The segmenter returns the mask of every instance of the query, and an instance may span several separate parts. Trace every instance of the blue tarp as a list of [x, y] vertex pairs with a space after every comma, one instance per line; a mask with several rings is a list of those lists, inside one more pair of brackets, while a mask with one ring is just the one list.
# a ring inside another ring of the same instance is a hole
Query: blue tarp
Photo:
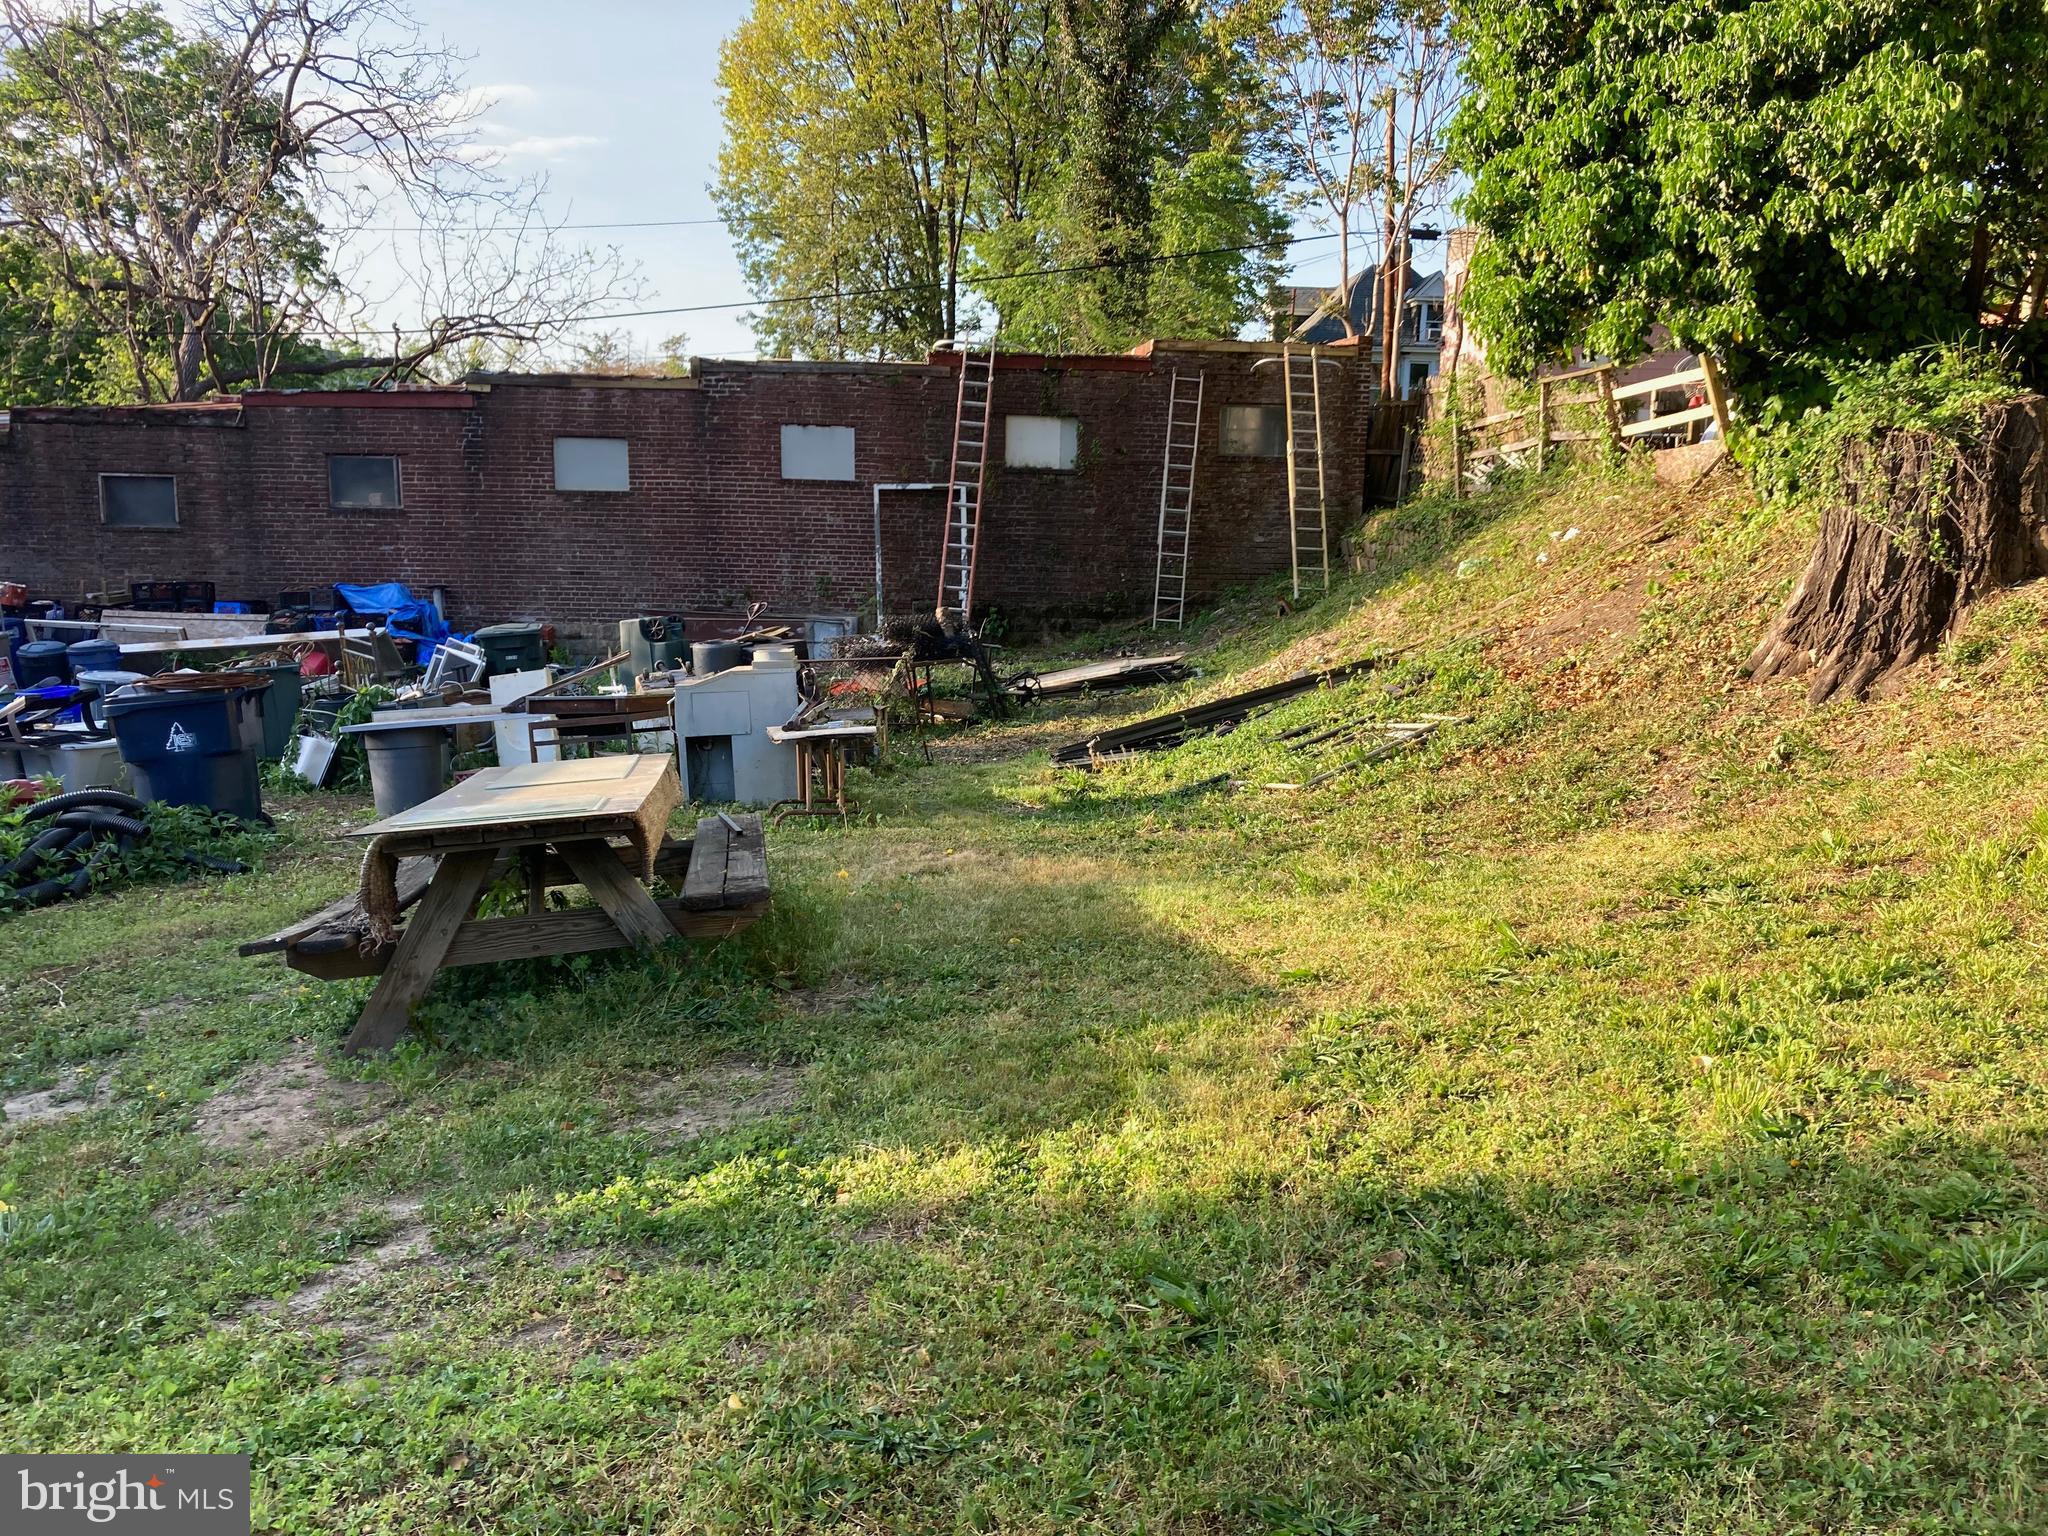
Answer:
[[337, 583], [334, 589], [341, 600], [355, 613], [367, 616], [383, 616], [391, 635], [414, 641], [417, 648], [417, 661], [423, 665], [430, 661], [434, 652], [451, 633], [449, 627], [431, 603], [415, 597], [403, 583], [387, 582], [355, 585]]

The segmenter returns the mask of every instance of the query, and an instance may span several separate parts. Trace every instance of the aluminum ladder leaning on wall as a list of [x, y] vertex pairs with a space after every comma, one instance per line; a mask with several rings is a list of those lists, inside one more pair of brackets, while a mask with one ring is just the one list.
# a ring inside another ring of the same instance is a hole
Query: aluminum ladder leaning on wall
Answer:
[[1205, 375], [1197, 371], [1192, 377], [1192, 399], [1187, 376], [1176, 370], [1171, 378], [1159, 517], [1153, 629], [1168, 626], [1178, 629], [1183, 625], [1191, 549], [1191, 527], [1200, 422]]
[[970, 345], [955, 342], [961, 361], [948, 488], [945, 543], [942, 555], [936, 611], [941, 616], [954, 610], [964, 624], [971, 616], [982, 497], [989, 430], [995, 351], [992, 343], [978, 354]]
[[1319, 348], [1283, 344], [1281, 357], [1287, 402], [1288, 442], [1287, 454], [1293, 594], [1299, 600], [1307, 579], [1327, 591], [1330, 579], [1319, 375]]

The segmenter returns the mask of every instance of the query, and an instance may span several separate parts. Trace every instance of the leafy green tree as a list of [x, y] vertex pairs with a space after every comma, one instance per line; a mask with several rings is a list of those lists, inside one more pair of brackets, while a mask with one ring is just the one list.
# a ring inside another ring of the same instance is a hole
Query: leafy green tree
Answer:
[[1462, 307], [1499, 368], [1518, 373], [1579, 343], [1615, 355], [1638, 350], [1647, 325], [1661, 320], [1687, 345], [1715, 349], [1752, 393], [1825, 394], [1827, 368], [1976, 332], [1989, 304], [2020, 318], [2024, 286], [2038, 281], [2048, 198], [2048, 12], [2037, 0], [1557, 0], [1468, 0], [1459, 13], [1473, 92], [1455, 127], [1455, 149], [1473, 179], [1464, 211], [1487, 234], [1475, 257]]
[[1057, 0], [1059, 48], [1077, 88], [1058, 212], [1063, 248], [1072, 257], [1096, 266], [1080, 276], [1104, 331], [1125, 338], [1145, 327], [1150, 276], [1147, 261], [1154, 253], [1153, 186], [1165, 97], [1178, 84], [1170, 77], [1171, 40], [1194, 21], [1190, 0]]
[[[1128, 274], [1142, 289], [1136, 326], [1108, 312], [1094, 272], [1056, 270], [1085, 256], [1089, 242], [1075, 235], [1056, 199], [1051, 214], [1011, 220], [977, 239], [969, 274], [989, 293], [1001, 316], [1000, 339], [1004, 345], [1042, 351], [1117, 350], [1151, 336], [1230, 337], [1264, 307], [1277, 281], [1287, 222], [1241, 153], [1209, 148], [1177, 163], [1161, 158], [1152, 167], [1152, 224], [1144, 242], [1156, 254]], [[1051, 268], [1050, 275], [1003, 279], [1005, 272], [1036, 272]]]
[[122, 377], [123, 349], [120, 338], [106, 332], [34, 245], [12, 234], [0, 235], [0, 398], [11, 406], [74, 403], [113, 403], [131, 397]]
[[979, 330], [993, 306], [1004, 344], [1102, 350], [1199, 323], [1199, 334], [1232, 334], [1263, 303], [1273, 267], [1265, 251], [1184, 264], [1168, 259], [1186, 251], [1279, 238], [1270, 190], [1249, 168], [1226, 95], [1206, 79], [1216, 66], [1193, 19], [1193, 0], [1040, 0], [759, 0], [720, 58], [726, 129], [716, 190], [750, 280], [766, 302], [752, 319], [764, 349], [823, 357], [920, 355], [934, 340]]
[[719, 75], [726, 130], [715, 190], [751, 284], [771, 300], [752, 319], [764, 348], [812, 356], [919, 355], [934, 341], [961, 333], [973, 313], [961, 279], [970, 232], [1025, 204], [1054, 162], [1062, 83], [1044, 55], [1041, 9], [973, 0], [761, 0], [722, 48]]
[[[24, 256], [8, 302], [42, 311], [53, 337], [92, 334], [98, 355], [118, 346], [127, 398], [190, 400], [209, 390], [307, 377], [396, 377], [420, 371], [445, 352], [482, 339], [530, 345], [555, 338], [621, 292], [617, 259], [563, 250], [533, 213], [538, 187], [503, 183], [472, 152], [476, 98], [461, 91], [453, 53], [422, 42], [402, 0], [210, 0], [173, 21], [154, 4], [53, 5], [7, 0], [0, 4], [0, 188], [8, 236]], [[369, 221], [372, 181], [393, 190], [421, 224], [416, 250], [400, 264], [424, 314], [384, 350], [329, 347], [308, 337], [349, 341], [362, 332], [361, 305], [337, 272], [334, 239]], [[532, 228], [529, 239], [489, 240], [492, 223]]]

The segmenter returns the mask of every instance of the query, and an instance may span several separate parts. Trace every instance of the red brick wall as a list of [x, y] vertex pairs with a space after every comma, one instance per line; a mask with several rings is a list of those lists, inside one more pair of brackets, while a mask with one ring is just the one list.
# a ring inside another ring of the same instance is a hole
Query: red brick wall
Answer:
[[[702, 364], [693, 385], [647, 388], [606, 381], [500, 382], [470, 394], [250, 396], [241, 408], [18, 411], [0, 444], [0, 576], [66, 598], [152, 579], [213, 579], [222, 596], [260, 597], [336, 581], [403, 580], [418, 590], [446, 587], [459, 626], [532, 616], [593, 635], [633, 612], [768, 602], [777, 612], [850, 610], [874, 602], [874, 484], [941, 481], [947, 476], [956, 379], [947, 365]], [[1168, 387], [1173, 368], [1205, 374], [1191, 585], [1196, 596], [1288, 568], [1285, 460], [1221, 458], [1216, 437], [1223, 404], [1283, 401], [1280, 367], [1249, 352], [1156, 349], [1148, 359], [1002, 359], [996, 377], [976, 600], [1025, 620], [1145, 612], [1150, 606]], [[882, 565], [889, 611], [929, 611], [934, 598], [945, 495], [939, 491], [882, 493]], [[1323, 372], [1332, 531], [1358, 516], [1371, 393], [1370, 368], [1351, 360]], [[181, 526], [161, 531], [101, 526], [97, 476], [110, 471], [176, 474]], [[555, 436], [623, 437], [630, 443], [630, 493], [557, 493], [552, 486]], [[853, 426], [856, 436], [855, 482], [784, 481], [779, 473], [782, 424]], [[401, 458], [402, 510], [330, 509], [326, 457], [333, 453], [394, 454]], [[1002, 418], [1013, 413], [1076, 418], [1079, 462], [1072, 473], [1004, 468]]]

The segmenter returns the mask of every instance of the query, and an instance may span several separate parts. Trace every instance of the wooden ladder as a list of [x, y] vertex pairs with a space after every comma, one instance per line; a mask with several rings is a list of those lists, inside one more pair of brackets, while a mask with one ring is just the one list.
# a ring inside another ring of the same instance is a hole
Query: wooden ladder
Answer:
[[1319, 376], [1319, 349], [1315, 346], [1299, 347], [1289, 343], [1282, 346], [1282, 367], [1287, 398], [1288, 444], [1287, 454], [1293, 594], [1298, 600], [1303, 592], [1305, 578], [1326, 591], [1329, 585], [1328, 533], [1323, 462], [1323, 439]]
[[961, 359], [948, 491], [947, 519], [936, 609], [940, 615], [956, 610], [964, 624], [971, 614], [979, 527], [987, 452], [995, 352], [992, 344], [978, 354], [970, 346], [955, 343]]
[[1192, 399], [1187, 376], [1176, 370], [1171, 378], [1158, 527], [1153, 628], [1183, 625], [1189, 569], [1192, 513], [1204, 379], [1203, 372], [1192, 374]]

